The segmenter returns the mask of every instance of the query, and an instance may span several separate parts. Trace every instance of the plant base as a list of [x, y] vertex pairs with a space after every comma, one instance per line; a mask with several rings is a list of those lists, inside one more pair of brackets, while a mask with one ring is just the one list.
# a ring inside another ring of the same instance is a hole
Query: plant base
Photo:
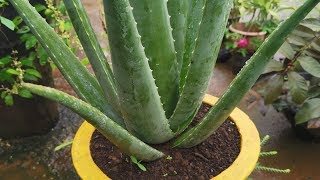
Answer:
[[[219, 174], [213, 179], [244, 179], [249, 176], [255, 167], [257, 161], [259, 156], [260, 150], [260, 140], [258, 132], [256, 128], [248, 116], [239, 109], [235, 109], [230, 116], [233, 121], [236, 125], [241, 136], [241, 147], [240, 154], [232, 164], [232, 165]], [[91, 156], [90, 149], [90, 141], [95, 128], [86, 122], [80, 127], [80, 128], [75, 137], [72, 148], [72, 157], [74, 165], [80, 177], [85, 180], [90, 179], [108, 179], [108, 176], [103, 173], [94, 162]], [[207, 95], [204, 99], [205, 103], [212, 105], [217, 101], [217, 98]]]

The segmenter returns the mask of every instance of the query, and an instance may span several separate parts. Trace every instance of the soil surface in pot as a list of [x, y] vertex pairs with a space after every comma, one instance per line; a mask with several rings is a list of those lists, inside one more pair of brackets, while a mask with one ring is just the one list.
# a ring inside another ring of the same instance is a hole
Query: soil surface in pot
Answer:
[[[147, 171], [145, 173], [134, 164], [130, 162], [130, 158], [123, 154], [102, 135], [97, 131], [95, 131], [92, 137], [90, 147], [92, 158], [99, 168], [112, 179], [208, 179], [219, 174], [220, 173], [231, 165], [240, 153], [240, 135], [236, 126], [231, 120], [227, 120], [214, 134], [201, 144], [195, 147], [187, 149], [174, 149], [170, 148], [171, 142], [159, 145], [152, 145], [157, 149], [165, 153], [165, 157], [156, 161], [142, 164], [146, 167]], [[193, 125], [201, 119], [209, 110], [212, 106], [205, 104], [203, 104], [193, 122]]]

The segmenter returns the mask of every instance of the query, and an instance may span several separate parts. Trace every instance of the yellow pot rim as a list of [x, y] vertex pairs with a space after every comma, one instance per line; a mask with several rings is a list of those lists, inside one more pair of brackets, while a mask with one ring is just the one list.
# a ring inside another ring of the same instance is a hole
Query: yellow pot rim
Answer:
[[[258, 160], [260, 152], [260, 139], [259, 134], [255, 126], [248, 116], [244, 112], [237, 108], [231, 113], [230, 117], [236, 125], [238, 129], [241, 136], [241, 148], [240, 153], [234, 162], [226, 169], [217, 176], [212, 179], [216, 180], [223, 180], [246, 179], [251, 173], [254, 169]], [[85, 121], [80, 127], [75, 136], [73, 141], [72, 148], [72, 158], [74, 166], [77, 172], [81, 179], [88, 180], [101, 180], [110, 179], [107, 175], [103, 173], [100, 169], [94, 162], [91, 156], [90, 149], [90, 141], [93, 133], [95, 129], [92, 125]], [[217, 102], [218, 98], [210, 95], [205, 95], [203, 102], [208, 104], [213, 105]]]

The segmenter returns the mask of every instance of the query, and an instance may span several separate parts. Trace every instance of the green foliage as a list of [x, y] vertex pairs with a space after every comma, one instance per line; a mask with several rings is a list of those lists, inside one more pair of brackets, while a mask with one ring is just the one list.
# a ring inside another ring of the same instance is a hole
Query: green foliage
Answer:
[[310, 120], [316, 119], [320, 117], [320, 98], [313, 98], [308, 100], [303, 104], [303, 105], [296, 115], [295, 120], [296, 118], [296, 124], [299, 124], [304, 123]]
[[[280, 11], [280, 0], [234, 0], [234, 6], [231, 15], [234, 17], [231, 17], [231, 24], [234, 26], [240, 22], [239, 20], [244, 18], [251, 17], [245, 24], [245, 31], [250, 32], [255, 32], [259, 31], [266, 32], [266, 36], [267, 35], [271, 34], [277, 27], [279, 23], [277, 12]], [[263, 42], [261, 38], [249, 36], [231, 32], [227, 29], [225, 36], [225, 48], [234, 54], [235, 53], [239, 54], [246, 58], [249, 52], [254, 52], [260, 47]], [[241, 41], [246, 40], [247, 42], [241, 46]]]
[[234, 0], [238, 2], [237, 3], [239, 10], [241, 16], [244, 17], [248, 15], [252, 16], [252, 17], [248, 23], [249, 25], [250, 26], [254, 24], [258, 25], [259, 29], [269, 33], [273, 31], [276, 27], [277, 25], [278, 13], [280, 10], [280, 0]]
[[277, 75], [272, 76], [268, 81], [265, 87], [264, 88], [264, 94], [263, 92], [265, 103], [268, 104], [269, 104], [273, 102], [278, 99], [278, 98], [282, 93], [282, 88], [284, 83], [284, 79], [283, 75], [279, 74], [275, 74]]
[[[16, 46], [12, 48], [19, 49], [20, 53], [19, 51], [13, 49], [12, 54], [8, 54], [0, 58], [0, 84], [4, 85], [0, 88], [0, 92], [6, 92], [10, 94], [14, 94], [14, 89], [21, 81], [32, 82], [36, 82], [43, 77], [38, 70], [37, 65], [43, 66], [51, 61], [46, 51], [40, 44], [36, 37], [30, 32], [30, 28], [24, 23], [21, 16], [17, 16], [12, 19], [8, 19], [0, 15], [0, 22], [4, 25], [9, 29], [15, 32], [21, 44], [23, 43], [24, 49]], [[63, 13], [64, 5], [59, 1], [56, 6], [53, 6], [53, 1], [46, 1], [46, 5], [40, 4], [35, 4], [35, 8], [37, 12], [41, 13], [42, 16], [45, 17], [52, 27], [56, 27], [58, 23], [61, 24], [61, 28], [55, 28], [56, 32], [67, 41], [70, 41], [72, 24], [68, 18], [62, 18], [67, 15], [65, 11]], [[17, 93], [20, 97], [27, 98], [31, 98], [32, 94], [28, 91], [23, 89]], [[13, 99], [11, 96], [7, 96], [2, 98], [7, 105], [13, 105]], [[9, 4], [6, 0], [2, 0], [0, 3], [0, 8], [5, 9]], [[46, 14], [43, 12], [54, 9], [55, 14]], [[5, 34], [2, 35], [6, 36]]]
[[[174, 7], [185, 7], [186, 4], [168, 3], [164, 0], [157, 1], [111, 0], [104, 0], [104, 5], [109, 42], [112, 59], [112, 72], [105, 63], [105, 58], [97, 42], [85, 12], [79, 0], [66, 1], [66, 8], [75, 26], [82, 30], [77, 32], [91, 65], [96, 66], [95, 72], [97, 77], [93, 77], [85, 68], [63, 41], [39, 15], [27, 0], [10, 0], [35, 36], [44, 47], [48, 54], [83, 101], [60, 91], [50, 88], [28, 83], [21, 82], [16, 88], [18, 93], [19, 89], [23, 88], [33, 93], [56, 101], [78, 113], [95, 127], [124, 153], [130, 156], [133, 163], [143, 170], [146, 170], [137, 159], [144, 161], [153, 161], [165, 155], [145, 143], [155, 144], [166, 142], [182, 133], [174, 142], [173, 147], [192, 147], [202, 142], [213, 133], [227, 118], [242, 98], [258, 78], [271, 58], [281, 46], [287, 36], [320, 0], [309, 0], [286, 21], [270, 35], [268, 40], [262, 44], [256, 53], [231, 84], [226, 93], [208, 113], [198, 125], [185, 131], [188, 127], [200, 106], [209, 82], [222, 41], [228, 17], [232, 4], [232, 0], [188, 1], [188, 9], [183, 9], [181, 18]], [[110, 89], [116, 90], [114, 94], [119, 100], [120, 112], [117, 103], [110, 99]], [[59, 21], [53, 27], [63, 31], [67, 29], [67, 25]], [[32, 76], [39, 77], [37, 73], [30, 71], [17, 71], [20, 77], [25, 72]], [[106, 84], [99, 76], [108, 74], [115, 79], [109, 78]], [[56, 16], [57, 12], [50, 6], [47, 15]], [[173, 38], [180, 38], [185, 33], [185, 41], [180, 40], [176, 44]], [[170, 22], [170, 12], [175, 18]], [[181, 48], [185, 42], [183, 56]], [[10, 97], [10, 92], [3, 97]], [[180, 32], [178, 28], [185, 28]], [[105, 69], [98, 69], [99, 65]], [[286, 78], [279, 78], [280, 81]]]
[[[290, 34], [286, 41], [282, 46], [279, 51], [286, 58], [281, 61], [272, 60], [267, 66], [264, 73], [267, 74], [270, 79], [263, 87], [262, 92], [266, 104], [272, 104], [280, 111], [287, 109], [293, 109], [298, 110], [297, 114], [295, 118], [297, 124], [305, 123], [313, 119], [320, 118], [320, 115], [314, 114], [313, 111], [319, 110], [313, 105], [317, 103], [317, 98], [320, 98], [320, 88], [319, 84], [320, 76], [320, 31], [320, 19], [309, 18], [302, 21], [298, 27]], [[277, 81], [272, 78], [276, 77], [280, 77], [281, 75], [285, 81]], [[314, 104], [309, 103], [314, 101]]]
[[[246, 37], [240, 34], [231, 32], [227, 27], [225, 34], [225, 40], [224, 44], [226, 49], [230, 51], [233, 55], [235, 53], [239, 53], [244, 57], [246, 57], [248, 53], [248, 50], [246, 48], [247, 44], [245, 47], [238, 46], [238, 42], [242, 39], [247, 39]], [[252, 44], [253, 42], [249, 41], [248, 44]]]
[[14, 22], [2, 16], [0, 16], [0, 23], [2, 24], [11, 30], [14, 30], [15, 29], [15, 25]]
[[146, 167], [142, 164], [141, 165], [141, 161], [138, 161], [136, 157], [132, 156], [130, 156], [131, 162], [137, 165], [138, 168], [143, 171], [147, 171]]
[[320, 65], [319, 61], [312, 57], [308, 56], [300, 56], [297, 60], [304, 70], [309, 73], [315, 77], [320, 78]]

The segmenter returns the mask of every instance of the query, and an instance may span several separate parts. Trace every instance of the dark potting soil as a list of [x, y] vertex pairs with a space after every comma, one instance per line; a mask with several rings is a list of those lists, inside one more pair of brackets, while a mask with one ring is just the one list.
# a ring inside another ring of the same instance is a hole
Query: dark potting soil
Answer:
[[[171, 148], [171, 142], [159, 145], [152, 145], [157, 149], [165, 153], [165, 157], [159, 160], [152, 162], [144, 162], [142, 163], [148, 171], [144, 172], [131, 162], [129, 157], [123, 154], [102, 135], [96, 130], [92, 136], [90, 148], [92, 157], [94, 161], [103, 172], [113, 179], [208, 179], [214, 177], [230, 166], [240, 153], [240, 135], [236, 126], [231, 120], [226, 120], [221, 126], [212, 136], [202, 143], [195, 147], [186, 149]], [[209, 110], [212, 106], [205, 104], [203, 104], [193, 122], [193, 125], [201, 119]]]

